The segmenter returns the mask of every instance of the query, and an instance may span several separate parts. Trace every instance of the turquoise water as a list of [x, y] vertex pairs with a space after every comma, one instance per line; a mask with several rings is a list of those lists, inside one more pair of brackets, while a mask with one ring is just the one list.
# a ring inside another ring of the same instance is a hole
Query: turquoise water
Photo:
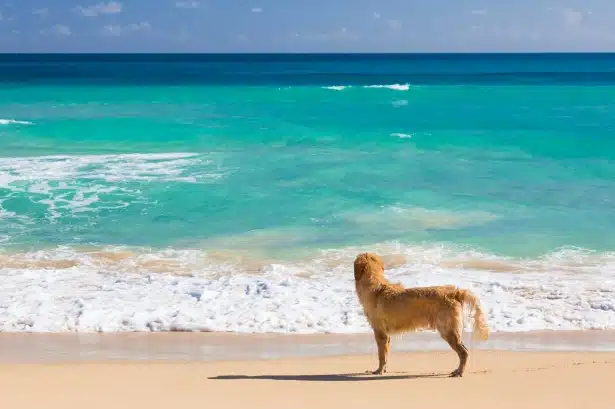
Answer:
[[[394, 240], [405, 242], [446, 242], [474, 246], [489, 252], [531, 257], [566, 245], [604, 251], [615, 248], [615, 161], [615, 87], [571, 86], [509, 86], [411, 85], [406, 89], [349, 87], [339, 91], [320, 87], [110, 86], [37, 86], [1, 90], [0, 102], [1, 117], [30, 123], [9, 123], [0, 126], [0, 176], [1, 230], [7, 237], [4, 246], [28, 248], [53, 245], [200, 246], [203, 241], [259, 230], [285, 232], [280, 240], [260, 244], [274, 251], [338, 247]], [[136, 160], [123, 154], [140, 154]]]
[[0, 56], [0, 277], [0, 331], [132, 331], [185, 330], [267, 332], [362, 332], [367, 330], [353, 292], [351, 262], [358, 251], [376, 251], [386, 259], [388, 276], [409, 285], [456, 284], [473, 289], [485, 303], [492, 330], [615, 328], [615, 234], [615, 55], [231, 56]]

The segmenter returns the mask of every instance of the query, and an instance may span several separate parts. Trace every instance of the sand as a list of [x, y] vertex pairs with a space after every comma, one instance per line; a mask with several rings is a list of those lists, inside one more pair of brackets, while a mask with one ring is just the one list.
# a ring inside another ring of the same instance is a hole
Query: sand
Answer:
[[[90, 409], [97, 408], [253, 408], [370, 408], [374, 407], [439, 408], [577, 408], [581, 409], [613, 407], [613, 381], [615, 374], [615, 352], [522, 352], [473, 350], [466, 375], [462, 378], [449, 378], [445, 375], [457, 366], [455, 353], [443, 350], [430, 352], [392, 352], [388, 374], [381, 376], [366, 375], [364, 370], [376, 368], [375, 354], [339, 356], [217, 361], [162, 359], [136, 360], [114, 357], [101, 361], [87, 359], [42, 361], [37, 363], [9, 362], [0, 363], [0, 408]], [[20, 340], [38, 337], [32, 334], [3, 339]], [[242, 337], [239, 342], [249, 349], [250, 337]], [[189, 333], [163, 339], [188, 338]], [[231, 343], [233, 337], [217, 338]]]

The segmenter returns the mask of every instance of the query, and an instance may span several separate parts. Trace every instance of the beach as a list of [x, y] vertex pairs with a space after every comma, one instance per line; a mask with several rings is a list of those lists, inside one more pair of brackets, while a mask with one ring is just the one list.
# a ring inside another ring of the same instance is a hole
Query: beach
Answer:
[[[364, 373], [376, 365], [376, 354], [341, 354], [320, 357], [314, 350], [327, 350], [327, 344], [346, 343], [353, 338], [356, 345], [369, 346], [369, 338], [362, 336], [299, 336], [288, 339], [279, 335], [241, 336], [230, 334], [173, 334], [91, 335], [77, 343], [75, 334], [5, 334], [1, 335], [0, 379], [3, 407], [36, 408], [121, 408], [136, 407], [161, 408], [191, 406], [234, 408], [290, 408], [336, 407], [365, 408], [379, 406], [486, 408], [605, 408], [612, 404], [610, 387], [615, 366], [615, 352], [581, 350], [607, 344], [614, 335], [608, 331], [600, 331], [593, 334], [538, 334], [510, 337], [542, 344], [542, 351], [515, 351], [499, 349], [472, 349], [467, 374], [462, 378], [450, 378], [446, 376], [457, 364], [454, 353], [445, 349], [406, 352], [397, 350], [395, 340], [387, 374], [378, 377]], [[302, 344], [291, 355], [267, 357], [265, 349], [284, 351], [280, 344]], [[227, 355], [216, 357], [202, 348], [207, 345], [227, 345]], [[411, 339], [416, 335], [421, 342], [432, 336], [414, 333], [403, 339], [418, 348], [422, 345]], [[567, 340], [572, 350], [564, 352], [552, 350]], [[136, 346], [142, 353], [126, 353]], [[244, 351], [238, 355], [229, 355], [228, 351]], [[44, 353], [43, 345], [54, 346]], [[67, 356], [67, 350], [80, 355]], [[171, 350], [184, 353], [172, 355]]]
[[[192, 407], [221, 408], [407, 407], [506, 408], [612, 408], [609, 387], [615, 367], [615, 147], [615, 54], [457, 54], [195, 55], [173, 54], [73, 55], [5, 55], [0, 58], [0, 408]], [[386, 279], [410, 287], [456, 284], [478, 296], [492, 334], [486, 343], [465, 342], [471, 352], [466, 375], [461, 380], [446, 377], [457, 365], [457, 357], [435, 333], [419, 333], [393, 338], [388, 374], [378, 377], [363, 373], [376, 367], [376, 347], [355, 292], [353, 259], [367, 250], [384, 259]]]

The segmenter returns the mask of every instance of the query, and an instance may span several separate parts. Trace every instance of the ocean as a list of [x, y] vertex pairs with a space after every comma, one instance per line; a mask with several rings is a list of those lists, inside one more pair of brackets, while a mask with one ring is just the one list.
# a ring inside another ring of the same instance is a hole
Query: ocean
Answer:
[[493, 331], [615, 329], [615, 54], [221, 55], [0, 55], [0, 332], [220, 331], [243, 332], [353, 333], [370, 331], [354, 294], [352, 260], [361, 251], [377, 252], [387, 261], [387, 277], [409, 286], [457, 284], [480, 295]]

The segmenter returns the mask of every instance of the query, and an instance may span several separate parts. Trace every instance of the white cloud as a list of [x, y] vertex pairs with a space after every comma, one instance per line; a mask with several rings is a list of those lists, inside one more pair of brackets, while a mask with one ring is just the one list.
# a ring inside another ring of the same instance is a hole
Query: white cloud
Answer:
[[488, 13], [488, 11], [484, 9], [476, 9], [471, 11], [471, 14], [477, 16], [486, 16]]
[[74, 9], [86, 17], [93, 17], [105, 14], [116, 14], [121, 13], [122, 9], [122, 3], [113, 1], [107, 3], [99, 3], [95, 5], [89, 6], [78, 6]]
[[380, 19], [381, 18], [381, 14], [377, 12], [375, 12], [372, 14], [372, 18], [376, 20]]
[[118, 25], [107, 25], [103, 27], [104, 34], [115, 36], [120, 36], [122, 33], [123, 27]]
[[402, 29], [403, 27], [403, 25], [401, 21], [397, 20], [389, 20], [387, 23], [389, 28], [394, 31], [398, 31]]
[[178, 1], [174, 4], [177, 8], [190, 9], [197, 9], [201, 7], [201, 3], [198, 1]]
[[583, 13], [576, 10], [569, 8], [563, 9], [562, 16], [564, 24], [570, 27], [577, 26], [582, 22], [583, 18]]
[[48, 30], [41, 30], [41, 34], [45, 35], [49, 33], [49, 34], [53, 34], [59, 36], [70, 36], [72, 33], [71, 28], [67, 26], [62, 24], [56, 24]]
[[350, 31], [347, 28], [343, 27], [339, 29], [334, 31], [322, 33], [309, 33], [293, 32], [293, 39], [299, 39], [308, 41], [321, 42], [342, 41], [342, 42], [359, 40], [360, 36]]
[[36, 15], [44, 18], [45, 17], [49, 14], [49, 12], [48, 8], [42, 8], [38, 9], [33, 9], [32, 12], [33, 15]]
[[254, 7], [256, 8], [252, 8], [251, 11], [254, 13], [261, 13], [263, 11], [262, 8], [258, 7]]
[[134, 23], [123, 26], [119, 25], [107, 25], [103, 27], [103, 32], [108, 35], [115, 36], [120, 36], [127, 33], [141, 31], [145, 30], [149, 30], [151, 27], [150, 23], [146, 21], [138, 23]]

